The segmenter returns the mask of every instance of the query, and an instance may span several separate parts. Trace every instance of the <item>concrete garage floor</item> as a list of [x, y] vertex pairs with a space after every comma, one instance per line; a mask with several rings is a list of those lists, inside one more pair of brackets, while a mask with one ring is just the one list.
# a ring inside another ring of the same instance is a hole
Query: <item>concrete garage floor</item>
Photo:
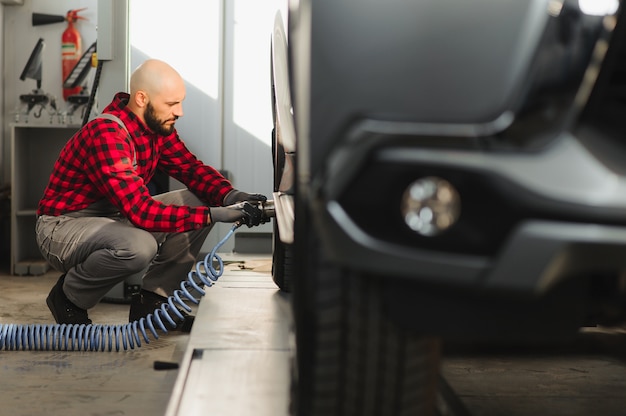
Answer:
[[579, 339], [567, 345], [555, 345], [517, 350], [508, 348], [465, 351], [461, 349], [446, 353], [442, 374], [472, 416], [515, 416], [548, 415], [553, 416], [626, 415], [626, 330], [618, 328], [586, 328], [581, 331]]
[[[0, 351], [0, 414], [23, 415], [131, 415], [135, 416], [212, 414], [217, 415], [287, 416], [288, 386], [289, 296], [280, 293], [271, 281], [269, 257], [225, 255], [226, 271], [215, 286], [208, 289], [197, 311], [199, 318], [191, 334], [170, 333], [139, 348], [122, 352]], [[443, 364], [443, 374], [470, 414], [475, 416], [578, 415], [626, 415], [626, 331], [618, 329], [588, 328], [575, 344], [546, 350], [504, 351], [468, 351], [455, 349], [446, 353]], [[0, 275], [0, 323], [54, 323], [44, 300], [59, 274], [52, 272], [39, 276], [10, 276], [4, 268]], [[126, 323], [129, 305], [102, 303], [89, 313], [95, 323]], [[156, 361], [177, 364], [177, 369], [157, 371], [153, 368]]]
[[[154, 361], [177, 362], [184, 353], [188, 335], [165, 335], [149, 344], [141, 343], [143, 347], [123, 352], [8, 351], [0, 350], [0, 392], [1, 414], [26, 416], [45, 415], [158, 415], [163, 413], [176, 377], [176, 371], [154, 371], [153, 366]], [[0, 323], [31, 324], [53, 324], [54, 320], [45, 303], [48, 292], [58, 278], [58, 273], [51, 272], [40, 276], [0, 276]], [[89, 313], [93, 323], [122, 324], [128, 321], [128, 305], [101, 303]]]

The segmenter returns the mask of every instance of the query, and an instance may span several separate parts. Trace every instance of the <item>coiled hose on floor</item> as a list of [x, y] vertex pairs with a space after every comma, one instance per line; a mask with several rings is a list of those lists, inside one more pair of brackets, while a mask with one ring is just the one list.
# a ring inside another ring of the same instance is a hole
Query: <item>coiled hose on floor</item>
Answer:
[[[188, 312], [193, 309], [185, 303], [185, 299], [197, 305], [200, 299], [193, 296], [191, 292], [195, 291], [202, 296], [206, 295], [203, 287], [211, 287], [223, 273], [223, 261], [216, 252], [232, 235], [240, 225], [236, 223], [224, 237], [202, 261], [197, 262], [195, 268], [189, 272], [187, 279], [181, 282], [180, 287], [155, 311], [137, 321], [119, 325], [83, 324], [0, 324], [0, 350], [23, 350], [104, 351], [120, 351], [140, 347], [142, 337], [146, 344], [150, 342], [148, 331], [155, 339], [159, 338], [157, 328], [167, 334], [166, 322], [173, 329], [176, 325], [174, 318], [181, 320], [185, 318], [177, 306]], [[213, 266], [216, 261], [219, 267]]]

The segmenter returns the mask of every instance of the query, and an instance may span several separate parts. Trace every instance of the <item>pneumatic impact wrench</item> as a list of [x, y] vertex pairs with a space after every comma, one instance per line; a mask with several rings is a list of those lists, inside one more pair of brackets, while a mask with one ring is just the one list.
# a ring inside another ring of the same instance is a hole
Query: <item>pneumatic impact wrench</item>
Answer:
[[274, 200], [267, 200], [265, 201], [247, 201], [241, 202], [227, 206], [226, 208], [244, 211], [245, 215], [244, 219], [235, 223], [239, 227], [244, 224], [249, 227], [256, 226], [269, 222], [271, 217], [275, 217]]

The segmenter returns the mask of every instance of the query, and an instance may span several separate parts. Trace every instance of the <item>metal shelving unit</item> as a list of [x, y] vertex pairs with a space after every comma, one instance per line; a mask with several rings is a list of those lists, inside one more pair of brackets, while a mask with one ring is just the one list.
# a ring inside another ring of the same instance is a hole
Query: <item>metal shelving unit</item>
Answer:
[[41, 255], [37, 246], [35, 235], [36, 209], [47, 183], [54, 164], [62, 147], [78, 129], [79, 125], [67, 125], [14, 123], [10, 125], [11, 137], [11, 256], [10, 269], [12, 274], [19, 275], [37, 275], [45, 273], [50, 268]]

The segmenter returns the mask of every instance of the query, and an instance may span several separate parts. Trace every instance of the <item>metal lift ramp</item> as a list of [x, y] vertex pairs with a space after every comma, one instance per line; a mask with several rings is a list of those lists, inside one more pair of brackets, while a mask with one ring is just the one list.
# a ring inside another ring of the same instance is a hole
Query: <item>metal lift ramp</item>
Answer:
[[198, 307], [195, 321], [166, 412], [166, 416], [189, 416], [213, 414], [272, 416], [288, 415], [289, 389], [289, 327], [291, 323], [291, 313], [288, 295], [281, 293], [273, 282], [270, 274], [271, 258], [230, 257], [221, 255], [226, 264], [224, 273], [214, 286], [208, 288]]

